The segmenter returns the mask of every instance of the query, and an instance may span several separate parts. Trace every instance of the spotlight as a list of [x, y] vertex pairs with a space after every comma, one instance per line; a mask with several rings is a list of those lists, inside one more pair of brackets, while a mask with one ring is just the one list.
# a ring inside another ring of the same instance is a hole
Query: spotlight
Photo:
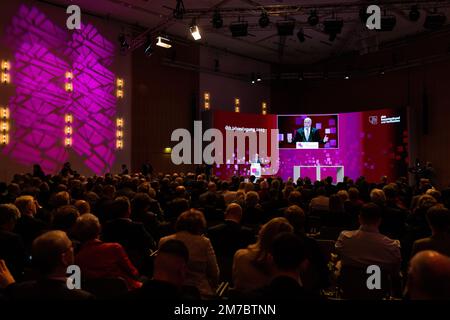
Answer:
[[277, 24], [278, 35], [281, 36], [288, 36], [293, 35], [293, 33], [295, 26], [295, 20], [280, 20], [282, 21], [277, 21], [276, 26]]
[[263, 28], [267, 27], [270, 23], [270, 20], [268, 15], [267, 12], [263, 11], [259, 20], [259, 26]]
[[144, 48], [144, 54], [148, 57], [150, 57], [151, 56], [153, 52], [152, 41], [150, 37], [148, 37], [146, 42], [144, 46], [145, 50]]
[[409, 19], [414, 22], [418, 21], [420, 17], [420, 13], [417, 6], [415, 5], [413, 6], [412, 6], [410, 11], [409, 14]]
[[319, 22], [319, 16], [318, 18], [317, 14], [315, 10], [312, 10], [310, 13], [310, 14], [307, 20], [310, 26], [316, 26]]
[[424, 28], [432, 30], [434, 30], [438, 29], [443, 26], [446, 20], [446, 16], [444, 14], [440, 13], [433, 13], [428, 15], [427, 16], [425, 20], [424, 27]]
[[298, 41], [299, 40], [302, 44], [305, 40], [305, 38], [304, 34], [303, 29], [300, 29], [297, 34]]
[[257, 83], [258, 82], [262, 81], [261, 75], [258, 73], [256, 79]]
[[230, 30], [232, 34], [233, 37], [240, 37], [247, 36], [248, 34], [248, 22], [242, 22], [238, 21], [240, 22], [235, 22], [230, 24]]
[[255, 84], [255, 75], [253, 72], [251, 75], [251, 83], [254, 84]]
[[176, 0], [177, 4], [176, 3], [176, 7], [173, 11], [173, 16], [174, 18], [179, 20], [183, 19], [183, 16], [185, 12], [185, 8], [184, 5], [183, 0]]
[[344, 77], [345, 80], [349, 80], [350, 78], [350, 76], [347, 72]]
[[124, 34], [120, 34], [119, 39], [118, 38], [120, 45], [121, 49], [129, 49], [130, 47], [130, 46], [127, 41], [126, 36]]
[[199, 28], [195, 21], [195, 19], [194, 18], [190, 27], [190, 31], [192, 36], [196, 41], [201, 39], [201, 36]]
[[161, 37], [163, 36], [158, 36], [156, 45], [167, 49], [172, 47], [172, 46], [169, 39], [167, 38]]
[[214, 28], [218, 29], [222, 27], [223, 25], [223, 20], [219, 11], [215, 11], [213, 16], [212, 23]]

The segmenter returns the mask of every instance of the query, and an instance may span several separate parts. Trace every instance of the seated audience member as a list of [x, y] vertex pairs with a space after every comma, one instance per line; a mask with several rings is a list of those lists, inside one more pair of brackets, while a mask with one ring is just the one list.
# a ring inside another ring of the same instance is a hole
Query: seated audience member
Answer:
[[11, 300], [51, 300], [55, 301], [62, 300], [82, 300], [95, 298], [91, 294], [80, 289], [69, 289], [67, 285], [67, 267], [74, 264], [74, 255], [71, 241], [63, 231], [56, 230], [44, 233], [35, 239], [32, 246], [32, 258], [33, 266], [39, 274], [38, 280], [12, 284], [7, 289], [7, 293]]
[[269, 284], [253, 292], [254, 298], [260, 300], [280, 301], [306, 299], [316, 298], [317, 296], [307, 292], [303, 286], [302, 279], [300, 275], [306, 260], [306, 256], [304, 244], [300, 238], [294, 234], [289, 232], [285, 232], [276, 236], [271, 247], [270, 256], [273, 261], [274, 266], [272, 279], [270, 280]]
[[376, 189], [372, 189], [370, 193], [370, 201], [374, 203], [380, 207], [384, 207], [386, 199], [385, 195], [383, 191], [383, 190], [375, 188]]
[[319, 187], [316, 192], [316, 197], [312, 198], [310, 202], [310, 212], [313, 213], [319, 211], [328, 211], [329, 209], [329, 197], [326, 196], [326, 191], [324, 187]]
[[72, 236], [72, 230], [75, 224], [77, 219], [80, 215], [78, 211], [75, 206], [69, 205], [65, 205], [60, 207], [55, 211], [52, 223], [52, 229], [64, 231], [71, 239]]
[[142, 283], [138, 281], [139, 274], [136, 268], [130, 261], [123, 247], [118, 243], [106, 243], [99, 240], [101, 228], [98, 218], [91, 214], [85, 214], [77, 219], [74, 232], [75, 236], [81, 243], [80, 249], [75, 257], [75, 263], [79, 266], [82, 271], [82, 276], [86, 279], [111, 278], [123, 278], [127, 283], [129, 290], [139, 288]]
[[316, 240], [307, 236], [305, 232], [305, 214], [303, 210], [296, 205], [292, 205], [285, 210], [285, 217], [294, 228], [294, 233], [303, 241], [305, 248], [305, 254], [308, 262], [303, 271], [305, 276], [304, 277], [303, 285], [311, 291], [315, 291], [317, 292], [321, 289], [327, 288], [330, 284], [329, 279], [329, 274], [327, 262]]
[[20, 235], [24, 241], [25, 247], [29, 253], [30, 252], [32, 243], [35, 238], [49, 229], [47, 225], [42, 221], [34, 217], [37, 211], [37, 205], [35, 199], [31, 196], [26, 195], [16, 198], [15, 205], [20, 210], [21, 216], [18, 220], [15, 226], [14, 232]]
[[242, 224], [248, 226], [253, 227], [257, 226], [262, 223], [268, 218], [264, 216], [264, 212], [259, 202], [259, 196], [257, 192], [253, 191], [250, 191], [245, 194], [245, 200], [243, 210]]
[[217, 193], [217, 187], [215, 183], [214, 182], [210, 182], [209, 184], [208, 182], [208, 190], [204, 193], [200, 195], [199, 200], [199, 206], [203, 208], [212, 207], [218, 209], [224, 209], [225, 207], [225, 203], [224, 199], [222, 195]]
[[5, 302], [7, 301], [6, 288], [11, 285], [15, 283], [15, 280], [13, 276], [9, 270], [4, 260], [0, 259], [0, 303]]
[[90, 205], [87, 201], [83, 200], [77, 200], [74, 204], [74, 205], [77, 209], [80, 215], [86, 214], [87, 213], [91, 213], [91, 210]]
[[154, 239], [158, 240], [160, 238], [159, 229], [159, 224], [158, 219], [155, 213], [149, 211], [152, 201], [149, 195], [144, 193], [136, 193], [131, 201], [131, 213], [130, 217], [133, 221], [140, 222], [143, 224], [148, 233], [150, 233]]
[[186, 188], [183, 186], [177, 186], [175, 190], [175, 197], [172, 201], [168, 202], [167, 207], [164, 213], [167, 220], [174, 224], [179, 216], [190, 208], [190, 203], [189, 205], [188, 197], [186, 192]]
[[159, 247], [154, 259], [154, 271], [152, 279], [143, 283], [142, 287], [130, 293], [129, 298], [134, 299], [140, 299], [149, 301], [158, 300], [175, 300], [200, 299], [200, 294], [196, 288], [188, 292], [186, 287], [184, 286], [188, 271], [189, 253], [188, 249], [182, 241], [178, 240], [168, 240]]
[[283, 232], [293, 232], [293, 228], [287, 219], [279, 217], [271, 220], [261, 227], [257, 242], [244, 249], [240, 249], [235, 253], [233, 262], [232, 275], [234, 287], [237, 292], [251, 291], [269, 284], [273, 274], [273, 266], [270, 260], [269, 254], [274, 238], [279, 234]]
[[358, 217], [360, 210], [360, 209], [364, 203], [363, 202], [360, 198], [360, 194], [358, 189], [354, 187], [352, 187], [348, 189], [349, 200], [344, 202], [344, 205], [345, 211], [349, 216], [350, 222], [353, 227], [357, 228], [358, 226]]
[[383, 189], [386, 199], [385, 204], [382, 208], [382, 222], [380, 226], [380, 232], [385, 235], [393, 239], [402, 239], [405, 231], [405, 225], [406, 219], [408, 212], [397, 204], [397, 186], [394, 184], [387, 184]]
[[223, 193], [221, 193], [224, 199], [225, 205], [228, 205], [235, 200], [236, 200], [236, 191], [230, 191], [229, 188], [229, 183], [226, 181], [224, 181], [221, 186], [222, 192]]
[[400, 244], [398, 240], [393, 240], [383, 235], [379, 231], [379, 227], [381, 223], [381, 211], [380, 207], [373, 203], [369, 203], [362, 206], [359, 217], [360, 227], [358, 230], [341, 232], [335, 245], [342, 262], [342, 266], [357, 267], [365, 268], [370, 265], [377, 265], [393, 272], [399, 271], [401, 261]]
[[224, 222], [208, 229], [208, 236], [216, 254], [221, 273], [222, 280], [230, 282], [231, 280], [231, 273], [233, 258], [237, 250], [244, 248], [255, 241], [255, 235], [251, 229], [241, 225], [242, 213], [242, 209], [240, 205], [236, 203], [230, 203], [225, 211], [225, 218]]
[[176, 233], [165, 237], [161, 238], [159, 245], [160, 248], [166, 241], [174, 239], [182, 241], [188, 249], [189, 253], [189, 259], [187, 275], [185, 284], [196, 287], [204, 298], [212, 297], [218, 284], [219, 278], [219, 269], [214, 250], [209, 239], [203, 235], [206, 228], [206, 221], [203, 214], [199, 211], [194, 209], [190, 209], [179, 216], [176, 223]]
[[418, 253], [411, 259], [409, 268], [406, 288], [405, 293], [406, 297], [412, 300], [450, 300], [450, 257], [441, 254], [435, 251], [426, 250]]
[[418, 252], [425, 250], [433, 250], [450, 257], [450, 211], [442, 205], [436, 205], [427, 210], [426, 218], [430, 228], [432, 232], [430, 237], [425, 238], [417, 240], [414, 242], [411, 256], [413, 256]]
[[25, 248], [21, 237], [17, 234], [13, 232], [16, 222], [20, 217], [20, 213], [16, 206], [12, 204], [0, 204], [0, 259], [3, 259], [16, 280], [21, 280], [26, 260]]

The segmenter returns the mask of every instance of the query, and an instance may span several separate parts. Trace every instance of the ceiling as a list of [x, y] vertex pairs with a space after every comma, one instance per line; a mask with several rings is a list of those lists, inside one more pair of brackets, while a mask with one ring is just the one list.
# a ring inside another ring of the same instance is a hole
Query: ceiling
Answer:
[[[259, 0], [183, 0], [186, 11], [182, 20], [175, 19], [172, 12], [176, 5], [176, 0], [79, 0], [75, 2], [66, 0], [45, 1], [63, 5], [76, 4], [80, 6], [82, 11], [122, 21], [131, 25], [138, 25], [142, 27], [140, 36], [135, 33], [130, 36], [134, 39], [132, 48], [138, 50], [145, 38], [145, 32], [154, 35], [161, 32], [194, 42], [188, 30], [194, 16], [202, 34], [201, 44], [236, 53], [267, 62], [285, 64], [310, 64], [320, 62], [350, 51], [358, 51], [362, 54], [369, 51], [376, 51], [382, 44], [426, 31], [423, 26], [426, 14], [435, 8], [447, 15], [446, 25], [450, 20], [450, 0], [430, 1], [421, 0], [411, 1], [385, 0], [378, 1], [382, 10], [386, 10], [386, 14], [396, 16], [397, 22], [393, 31], [384, 32], [370, 31], [362, 24], [359, 15], [359, 9], [365, 5], [371, 4], [375, 1], [347, 0], [336, 1], [328, 0], [277, 0], [273, 1]], [[342, 31], [334, 41], [330, 41], [328, 36], [323, 30], [323, 21], [333, 16], [344, 19], [344, 25]], [[297, 20], [293, 36], [282, 37], [278, 36], [275, 21], [291, 18]], [[240, 19], [249, 23], [248, 37], [233, 38], [229, 29], [229, 24]], [[221, 10], [224, 26], [218, 30], [212, 27], [211, 20], [215, 9]], [[409, 20], [408, 16], [411, 4], [419, 4], [420, 18], [416, 23]], [[267, 9], [271, 23], [264, 29], [257, 24], [263, 8]], [[320, 23], [313, 27], [306, 22], [312, 8], [316, 8]], [[301, 43], [295, 34], [302, 28], [305, 35], [305, 41]]]

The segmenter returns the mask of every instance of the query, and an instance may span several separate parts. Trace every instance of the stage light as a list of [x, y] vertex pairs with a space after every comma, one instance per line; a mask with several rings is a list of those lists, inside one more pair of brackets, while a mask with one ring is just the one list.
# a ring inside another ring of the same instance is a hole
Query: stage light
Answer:
[[259, 26], [263, 28], [267, 27], [270, 23], [270, 20], [268, 15], [266, 11], [262, 12], [260, 17], [259, 20]]
[[240, 111], [240, 100], [239, 98], [235, 98], [235, 112], [239, 113]]
[[307, 20], [308, 20], [308, 24], [311, 26], [316, 26], [319, 22], [319, 17], [317, 16], [317, 12], [315, 10], [311, 10], [310, 14]]
[[279, 37], [280, 36], [288, 36], [293, 35], [293, 33], [295, 26], [295, 20], [280, 20], [282, 21], [277, 21], [276, 26], [277, 24], [277, 29]]
[[263, 101], [261, 107], [263, 116], [264, 115], [266, 115], [268, 111], [267, 104], [265, 101]]
[[9, 84], [10, 82], [10, 64], [8, 60], [2, 60], [1, 63], [1, 83], [5, 84]]
[[223, 26], [223, 20], [219, 11], [217, 10], [216, 10], [213, 15], [212, 23], [214, 28], [219, 29]]
[[190, 27], [190, 31], [192, 36], [196, 41], [201, 39], [201, 36], [199, 28], [194, 19]]
[[446, 20], [446, 16], [443, 14], [434, 12], [434, 13], [427, 15], [426, 20], [425, 18], [424, 28], [432, 30], [435, 30], [441, 28], [444, 24]]
[[346, 73], [344, 77], [345, 80], [349, 80], [350, 78], [350, 74]]
[[167, 49], [172, 47], [172, 46], [169, 39], [161, 36], [158, 36], [156, 45]]
[[243, 37], [248, 35], [248, 22], [234, 22], [230, 24], [230, 30], [231, 32], [233, 37]]
[[177, 4], [176, 3], [176, 7], [173, 11], [173, 16], [174, 18], [179, 20], [183, 19], [183, 16], [185, 12], [185, 8], [184, 5], [183, 0], [176, 0]]
[[69, 114], [65, 114], [64, 120], [65, 118], [65, 122], [64, 135], [65, 133], [64, 143], [65, 147], [71, 147], [72, 145], [72, 138], [73, 132], [72, 128], [73, 118], [72, 114], [68, 113]]
[[123, 149], [124, 143], [123, 139], [124, 135], [123, 129], [124, 125], [124, 121], [123, 118], [117, 118], [116, 121], [116, 149]]
[[251, 83], [254, 84], [255, 84], [256, 80], [255, 75], [253, 72], [251, 75]]
[[144, 54], [148, 57], [150, 57], [153, 53], [152, 41], [151, 37], [148, 37], [144, 46]]
[[413, 6], [412, 6], [410, 11], [409, 13], [409, 17], [410, 21], [411, 21], [415, 22], [419, 20], [420, 16], [420, 11], [419, 11], [417, 6], [415, 5]]
[[258, 73], [256, 77], [256, 81], [259, 82], [263, 81], [262, 80], [261, 75]]
[[209, 92], [205, 92], [204, 95], [204, 110], [209, 110], [210, 108], [210, 94]]
[[116, 83], [116, 97], [119, 98], [123, 98], [124, 96], [124, 80], [121, 78], [117, 78]]
[[297, 33], [297, 37], [299, 41], [299, 42], [303, 43], [305, 40], [305, 38], [303, 30], [304, 29], [300, 29]]

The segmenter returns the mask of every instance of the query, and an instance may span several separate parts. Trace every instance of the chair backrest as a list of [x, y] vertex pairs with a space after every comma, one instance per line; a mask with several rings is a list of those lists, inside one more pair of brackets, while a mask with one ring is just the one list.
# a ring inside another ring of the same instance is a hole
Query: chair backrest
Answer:
[[95, 279], [85, 279], [82, 284], [82, 289], [87, 291], [95, 295], [97, 299], [109, 299], [119, 297], [127, 293], [128, 289], [127, 284], [125, 280], [121, 278], [99, 278]]
[[384, 269], [381, 269], [381, 289], [368, 289], [367, 281], [371, 275], [367, 273], [367, 268], [361, 267], [357, 267], [343, 266], [340, 273], [339, 282], [342, 294], [342, 298], [347, 299], [379, 300], [389, 297], [391, 293], [391, 277], [390, 272]]

